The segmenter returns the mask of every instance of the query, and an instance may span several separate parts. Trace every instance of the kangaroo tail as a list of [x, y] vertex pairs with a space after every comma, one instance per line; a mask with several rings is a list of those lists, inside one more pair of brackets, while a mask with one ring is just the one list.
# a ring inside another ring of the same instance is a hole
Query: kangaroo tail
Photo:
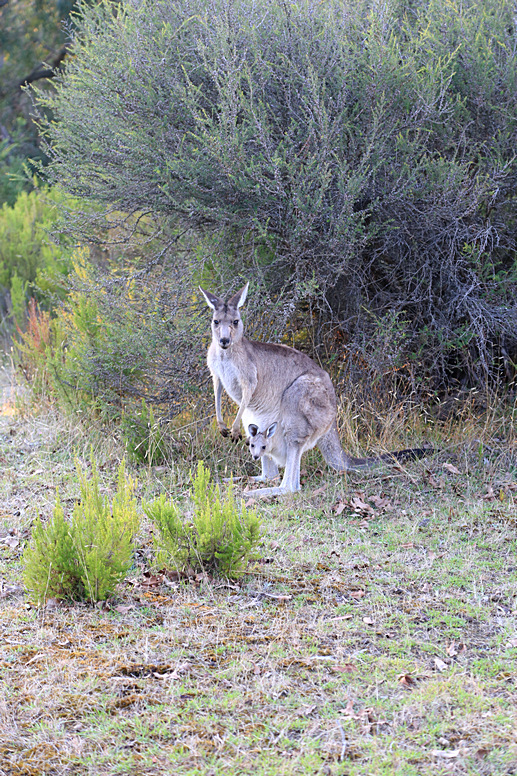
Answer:
[[414, 448], [391, 452], [376, 457], [362, 458], [356, 458], [348, 456], [342, 448], [339, 437], [335, 421], [328, 432], [319, 440], [318, 445], [328, 465], [338, 471], [344, 471], [354, 469], [359, 469], [370, 468], [384, 462], [415, 460], [429, 454], [434, 452], [432, 448]]
[[327, 432], [318, 442], [318, 446], [327, 464], [338, 471], [344, 471], [358, 467], [364, 467], [370, 465], [367, 459], [356, 459], [351, 457], [346, 454], [341, 445], [335, 420]]

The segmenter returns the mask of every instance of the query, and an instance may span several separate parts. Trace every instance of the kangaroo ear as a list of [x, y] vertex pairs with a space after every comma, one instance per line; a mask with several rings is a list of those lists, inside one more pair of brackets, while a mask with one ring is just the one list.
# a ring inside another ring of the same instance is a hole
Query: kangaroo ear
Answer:
[[249, 282], [228, 300], [228, 306], [235, 308], [240, 308], [244, 303], [246, 299], [249, 285]]
[[208, 305], [211, 309], [215, 311], [218, 307], [222, 306], [223, 302], [216, 296], [210, 292], [203, 290], [199, 285], [199, 289], [203, 295]]
[[250, 424], [248, 427], [248, 431], [250, 436], [253, 437], [258, 433], [258, 426], [254, 424]]
[[266, 438], [273, 436], [277, 428], [278, 423], [276, 422], [275, 422], [267, 429], [265, 434]]

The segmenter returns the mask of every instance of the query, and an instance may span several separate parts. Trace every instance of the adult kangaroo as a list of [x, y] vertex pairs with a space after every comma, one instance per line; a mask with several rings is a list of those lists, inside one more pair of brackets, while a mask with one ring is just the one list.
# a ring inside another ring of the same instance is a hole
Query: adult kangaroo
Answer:
[[[253, 491], [253, 496], [273, 496], [300, 490], [300, 465], [302, 454], [317, 444], [329, 466], [338, 471], [371, 466], [383, 461], [419, 456], [429, 451], [423, 450], [404, 450], [373, 458], [350, 458], [343, 450], [339, 439], [336, 422], [337, 403], [334, 388], [329, 375], [308, 356], [293, 348], [279, 344], [257, 342], [245, 339], [240, 310], [246, 299], [249, 283], [226, 301], [207, 291], [200, 289], [209, 307], [213, 310], [212, 327], [212, 341], [208, 350], [207, 361], [213, 380], [217, 424], [222, 436], [230, 436], [235, 441], [241, 438], [240, 422], [252, 437], [261, 434], [272, 440], [260, 455], [262, 474], [254, 480], [262, 483], [278, 476], [278, 466], [286, 467], [280, 486], [263, 488]], [[221, 411], [221, 400], [223, 387], [239, 408], [230, 431], [225, 425]]]

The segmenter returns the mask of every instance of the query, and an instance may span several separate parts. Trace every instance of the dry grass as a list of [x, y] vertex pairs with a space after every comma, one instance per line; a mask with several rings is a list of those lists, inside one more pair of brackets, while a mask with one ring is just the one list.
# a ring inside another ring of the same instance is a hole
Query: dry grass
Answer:
[[[78, 495], [73, 456], [88, 459], [92, 444], [107, 490], [113, 488], [120, 448], [103, 433], [64, 420], [51, 410], [13, 414], [6, 405], [0, 420], [0, 614], [3, 635], [0, 650], [0, 773], [18, 776], [77, 774], [256, 774], [260, 776], [311, 774], [362, 776], [369, 774], [517, 774], [517, 695], [515, 661], [517, 654], [517, 602], [515, 442], [503, 413], [493, 410], [491, 421], [471, 415], [450, 422], [445, 435], [433, 427], [430, 438], [443, 452], [409, 465], [340, 478], [329, 474], [316, 454], [306, 456], [303, 493], [283, 500], [259, 503], [265, 531], [261, 549], [240, 583], [214, 579], [172, 580], [148, 568], [152, 557], [148, 531], [144, 525], [133, 574], [116, 599], [104, 608], [50, 603], [43, 609], [32, 608], [21, 587], [21, 555], [35, 514], [50, 515], [57, 487], [64, 502]], [[188, 478], [185, 470], [158, 468], [139, 470], [140, 495], [182, 491]], [[216, 470], [241, 474], [248, 463], [245, 449], [227, 450], [228, 442], [211, 437], [204, 459]]]

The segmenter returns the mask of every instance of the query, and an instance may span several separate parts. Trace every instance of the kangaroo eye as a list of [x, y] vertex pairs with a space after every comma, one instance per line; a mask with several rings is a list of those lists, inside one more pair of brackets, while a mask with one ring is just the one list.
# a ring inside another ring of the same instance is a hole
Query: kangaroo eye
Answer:
[[219, 325], [219, 321], [217, 320], [215, 320], [213, 321], [214, 325]]
[[234, 320], [233, 323], [234, 326], [238, 326], [239, 322], [238, 320]]
[[264, 446], [263, 444], [262, 449], [265, 450], [265, 445]]

